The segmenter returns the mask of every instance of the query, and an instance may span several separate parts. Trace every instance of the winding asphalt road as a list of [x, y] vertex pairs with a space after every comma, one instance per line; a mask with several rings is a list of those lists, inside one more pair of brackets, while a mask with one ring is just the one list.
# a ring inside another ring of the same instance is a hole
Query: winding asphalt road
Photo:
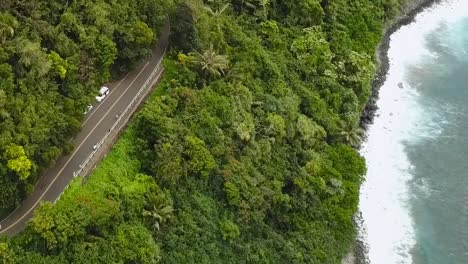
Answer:
[[[101, 103], [95, 103], [92, 110], [86, 115], [80, 132], [73, 140], [74, 150], [70, 155], [62, 156], [57, 160], [55, 166], [47, 170], [37, 183], [33, 193], [28, 197], [24, 201], [19, 207], [6, 218], [1, 221], [0, 235], [4, 235], [13, 236], [24, 229], [28, 220], [33, 216], [34, 209], [38, 207], [42, 201], [54, 201], [58, 199], [74, 177], [74, 172], [78, 171], [83, 163], [93, 150], [93, 146], [102, 140], [116, 121], [116, 116], [123, 112], [137, 95], [138, 91], [144, 86], [145, 82], [153, 83], [161, 76], [160, 72], [152, 76], [152, 80], [149, 79], [153, 71], [162, 71], [161, 62], [168, 44], [169, 28], [168, 22], [163, 30], [156, 46], [153, 50], [152, 56], [133, 71], [129, 72], [123, 79], [106, 85], [111, 91]], [[120, 129], [125, 124], [119, 124]]]

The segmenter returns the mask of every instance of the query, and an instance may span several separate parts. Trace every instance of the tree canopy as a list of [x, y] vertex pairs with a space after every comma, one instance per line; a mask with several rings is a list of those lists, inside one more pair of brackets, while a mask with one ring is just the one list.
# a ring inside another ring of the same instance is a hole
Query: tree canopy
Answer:
[[157, 31], [161, 26], [167, 13], [171, 10], [171, 1], [148, 0], [128, 1], [121, 0], [77, 1], [50, 1], [46, 0], [14, 1], [7, 0], [0, 3], [0, 154], [0, 215], [6, 215], [17, 206], [32, 188], [41, 174], [52, 165], [61, 153], [71, 149], [70, 140], [80, 130], [84, 109], [92, 100], [99, 86], [110, 79], [119, 77], [122, 72], [131, 68], [141, 59], [150, 53], [151, 48], [157, 39]]
[[[47, 96], [68, 96], [73, 99], [66, 104], [73, 110], [77, 104], [83, 105], [88, 93], [81, 90], [83, 83], [97, 83], [109, 71], [126, 69], [131, 62], [144, 55], [164, 11], [171, 17], [171, 50], [164, 62], [165, 74], [159, 86], [132, 121], [120, 140], [83, 187], [78, 178], [56, 204], [45, 204], [39, 208], [23, 233], [12, 240], [0, 241], [0, 260], [20, 263], [219, 263], [339, 263], [352, 246], [356, 233], [352, 219], [358, 208], [359, 185], [366, 170], [364, 161], [355, 148], [363, 132], [356, 126], [371, 92], [371, 80], [375, 71], [374, 54], [384, 26], [396, 13], [403, 1], [341, 0], [328, 1], [310, 0], [285, 1], [274, 0], [178, 0], [171, 9], [156, 0], [123, 1], [75, 1], [67, 7], [52, 1], [39, 5], [51, 11], [48, 16], [22, 2], [12, 1], [0, 4], [4, 11], [16, 8], [31, 18], [15, 17], [19, 22], [45, 15], [51, 22], [32, 24], [39, 38], [54, 24], [57, 32], [39, 43], [24, 37], [16, 40], [18, 65], [9, 63], [0, 64], [0, 76], [6, 80], [1, 83], [0, 105], [9, 103], [1, 98], [15, 92], [25, 94], [21, 98], [24, 108], [14, 108], [30, 114], [27, 119], [10, 124], [10, 128], [33, 129], [33, 139], [49, 138], [47, 127], [33, 127], [35, 111], [29, 108], [28, 77], [17, 83], [20, 72], [30, 72], [52, 87], [40, 91]], [[0, 146], [14, 148], [3, 160], [20, 160], [18, 169], [4, 168], [5, 175], [16, 175], [0, 179], [16, 191], [21, 184], [21, 172], [37, 173], [39, 164], [27, 137], [8, 132], [0, 135]], [[51, 160], [61, 152], [53, 148], [47, 157]], [[1, 116], [13, 116], [19, 113], [8, 109]], [[17, 194], [13, 191], [1, 193], [6, 199]], [[64, 123], [59, 133], [73, 129]], [[12, 39], [8, 29], [5, 34], [6, 43]], [[46, 44], [53, 48], [45, 52], [41, 45]], [[75, 118], [80, 121], [78, 114], [69, 114]], [[25, 160], [32, 160], [30, 169]]]

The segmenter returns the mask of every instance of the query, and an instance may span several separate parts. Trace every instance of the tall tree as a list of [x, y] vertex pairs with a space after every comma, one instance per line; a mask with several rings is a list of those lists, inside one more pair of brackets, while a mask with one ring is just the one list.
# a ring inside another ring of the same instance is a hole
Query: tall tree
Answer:
[[354, 147], [356, 147], [361, 143], [362, 137], [365, 131], [361, 128], [348, 122], [342, 122], [340, 130], [338, 134], [338, 140], [342, 142], [350, 145]]
[[14, 36], [15, 32], [15, 28], [17, 27], [18, 23], [16, 19], [11, 15], [7, 13], [0, 13], [0, 44], [1, 44], [5, 43], [8, 38], [12, 38]]
[[160, 230], [160, 226], [171, 218], [174, 210], [172, 206], [168, 204], [163, 194], [159, 194], [149, 193], [146, 198], [145, 208], [143, 212], [143, 216], [147, 218], [151, 223], [151, 225], [154, 231]]
[[196, 51], [191, 53], [190, 62], [195, 65], [198, 66], [203, 73], [206, 78], [208, 78], [212, 76], [217, 77], [224, 75], [229, 66], [229, 60], [227, 56], [218, 54], [214, 49], [212, 44], [210, 48], [202, 53]]

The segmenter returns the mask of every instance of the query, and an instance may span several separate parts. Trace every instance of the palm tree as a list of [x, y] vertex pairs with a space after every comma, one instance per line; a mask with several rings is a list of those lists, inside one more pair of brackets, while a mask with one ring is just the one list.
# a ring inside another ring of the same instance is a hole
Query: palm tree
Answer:
[[222, 8], [215, 11], [213, 11], [210, 7], [206, 6], [205, 5], [205, 10], [212, 16], [213, 16], [217, 26], [218, 34], [222, 34], [221, 23], [221, 16], [226, 10], [229, 6], [231, 4], [227, 3]]
[[151, 194], [147, 196], [147, 200], [145, 203], [145, 208], [143, 211], [143, 216], [147, 218], [152, 222], [152, 226], [154, 231], [159, 230], [161, 224], [169, 220], [172, 216], [174, 210], [172, 206], [167, 204], [166, 200], [164, 196], [160, 194], [158, 195]]
[[0, 41], [2, 44], [6, 41], [7, 37], [13, 37], [14, 35], [14, 29], [10, 26], [0, 21]]
[[203, 7], [212, 18], [210, 21], [210, 25], [212, 25], [216, 27], [215, 29], [210, 29], [211, 35], [211, 39], [214, 40], [215, 45], [216, 43], [216, 48], [220, 48], [223, 49], [227, 47], [227, 44], [225, 40], [224, 33], [222, 29], [223, 25], [225, 24], [222, 16], [225, 11], [227, 10], [230, 5], [231, 4], [227, 3], [225, 5], [215, 11], [210, 7], [206, 6]]
[[242, 10], [244, 6], [252, 10], [256, 10], [258, 7], [258, 6], [262, 7], [263, 11], [270, 2], [270, 0], [240, 0], [240, 7]]
[[354, 125], [349, 122], [343, 122], [341, 125], [341, 130], [338, 134], [338, 139], [343, 143], [349, 144], [350, 145], [354, 147], [357, 147], [360, 143], [362, 139], [363, 133], [364, 135], [364, 130]]
[[225, 11], [229, 6], [231, 4], [227, 3], [222, 7], [223, 8], [216, 10], [218, 11], [214, 11], [209, 7], [205, 6], [205, 10], [207, 10], [209, 14], [216, 18], [216, 19], [220, 18], [220, 17]]
[[219, 76], [224, 75], [224, 70], [228, 69], [229, 63], [228, 57], [225, 55], [220, 55], [214, 50], [213, 45], [210, 45], [210, 49], [205, 51], [202, 53], [197, 52], [193, 52], [189, 55], [191, 55], [190, 62], [200, 67], [201, 71], [208, 75]]
[[15, 32], [14, 29], [16, 27], [17, 23], [16, 19], [12, 16], [8, 14], [4, 13], [5, 14], [0, 14], [0, 42], [2, 45], [6, 41], [8, 37], [13, 37]]

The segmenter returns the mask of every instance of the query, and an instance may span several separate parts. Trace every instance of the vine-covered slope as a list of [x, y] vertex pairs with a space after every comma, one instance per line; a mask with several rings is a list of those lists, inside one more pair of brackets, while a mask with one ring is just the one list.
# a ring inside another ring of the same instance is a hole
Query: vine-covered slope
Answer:
[[41, 207], [22, 234], [13, 240], [0, 243], [0, 256], [12, 263], [218, 263], [339, 263], [352, 244], [355, 234], [352, 218], [357, 209], [359, 185], [365, 172], [365, 163], [353, 147], [359, 143], [361, 131], [356, 125], [370, 94], [370, 85], [375, 69], [373, 57], [385, 22], [394, 15], [399, 6], [399, 1], [343, 0], [326, 1], [310, 0], [285, 1], [277, 0], [185, 0], [174, 3], [171, 13], [172, 49], [165, 62], [166, 72], [162, 83], [134, 119], [123, 137], [84, 187], [77, 180], [56, 205], [47, 204]]

